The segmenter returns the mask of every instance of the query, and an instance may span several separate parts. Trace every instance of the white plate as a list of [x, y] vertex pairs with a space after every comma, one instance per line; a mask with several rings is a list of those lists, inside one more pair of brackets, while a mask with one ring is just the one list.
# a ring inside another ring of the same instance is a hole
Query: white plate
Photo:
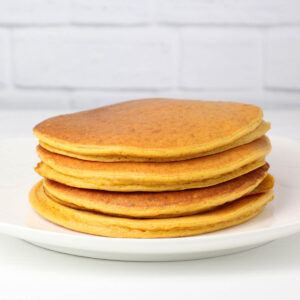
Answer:
[[117, 260], [151, 261], [187, 260], [227, 254], [249, 249], [282, 237], [290, 235], [300, 231], [300, 143], [280, 137], [271, 138], [273, 148], [268, 160], [271, 166], [271, 172], [275, 177], [276, 182], [275, 191], [275, 198], [260, 215], [245, 223], [231, 228], [208, 234], [193, 237], [160, 239], [125, 239], [101, 237], [78, 233], [61, 227], [45, 220], [35, 213], [28, 203], [28, 193], [33, 184], [39, 180], [39, 176], [34, 173], [33, 168], [38, 160], [35, 151], [36, 139], [8, 139], [0, 141], [0, 232], [22, 239], [39, 246], [60, 252], [90, 257]]

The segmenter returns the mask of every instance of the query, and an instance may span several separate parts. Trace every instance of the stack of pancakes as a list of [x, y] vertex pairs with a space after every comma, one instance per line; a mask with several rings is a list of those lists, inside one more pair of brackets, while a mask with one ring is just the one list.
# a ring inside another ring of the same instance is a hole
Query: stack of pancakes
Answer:
[[265, 135], [271, 125], [264, 121], [262, 110], [256, 106], [238, 103], [164, 99], [145, 99], [125, 102], [82, 112], [54, 117], [43, 121], [34, 128], [34, 133], [39, 140], [37, 152], [41, 160], [35, 171], [45, 178], [33, 187], [30, 193], [30, 201], [35, 210], [43, 217], [59, 225], [78, 231], [98, 235], [114, 237], [147, 238], [174, 237], [196, 235], [221, 229], [242, 223], [257, 215], [273, 197], [273, 178], [268, 172], [269, 166], [264, 159], [271, 149], [270, 141]]

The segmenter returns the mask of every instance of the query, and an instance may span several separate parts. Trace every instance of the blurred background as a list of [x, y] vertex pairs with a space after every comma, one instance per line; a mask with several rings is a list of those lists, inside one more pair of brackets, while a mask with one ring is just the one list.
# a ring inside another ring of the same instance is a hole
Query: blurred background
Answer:
[[114, 103], [124, 100], [148, 97], [167, 97], [218, 100], [231, 100], [257, 104], [265, 108], [275, 109], [300, 107], [300, 0], [0, 0], [0, 109], [52, 109], [77, 110]]

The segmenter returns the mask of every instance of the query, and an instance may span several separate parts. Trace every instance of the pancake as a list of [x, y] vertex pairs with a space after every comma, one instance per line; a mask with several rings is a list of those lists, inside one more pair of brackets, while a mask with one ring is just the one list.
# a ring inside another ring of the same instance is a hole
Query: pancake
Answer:
[[30, 193], [30, 202], [34, 209], [44, 218], [64, 227], [81, 232], [97, 235], [113, 237], [132, 238], [155, 238], [178, 237], [197, 235], [222, 229], [242, 223], [254, 217], [264, 208], [267, 203], [273, 199], [273, 190], [267, 192], [243, 197], [237, 200], [211, 211], [204, 213], [190, 216], [160, 219], [136, 219], [115, 217], [97, 213], [73, 209], [60, 204], [52, 200], [45, 194], [42, 185], [42, 181], [33, 187]]
[[[131, 162], [138, 161], [150, 161], [157, 162], [166, 161], [170, 161], [171, 157], [165, 158], [150, 158], [123, 156], [105, 156], [89, 155], [79, 154], [64, 150], [56, 148], [45, 143], [39, 140], [39, 144], [45, 149], [49, 151], [71, 157], [73, 157], [84, 160], [93, 161], [108, 162], [131, 161]], [[270, 123], [262, 121], [260, 125], [253, 131], [230, 144], [218, 148], [210, 151], [201, 153], [191, 157], [179, 157], [171, 158], [175, 161], [183, 160], [210, 155], [225, 151], [251, 142], [263, 136], [270, 128]]]
[[269, 167], [267, 164], [249, 173], [221, 184], [207, 188], [187, 190], [174, 192], [160, 192], [156, 193], [138, 192], [127, 193], [117, 192], [108, 192], [70, 187], [50, 180], [44, 180], [43, 185], [45, 193], [52, 199], [64, 205], [79, 209], [96, 211], [112, 215], [141, 218], [156, 218], [180, 216], [193, 214], [209, 210], [215, 207], [235, 200], [250, 193], [260, 193], [273, 188], [273, 183], [272, 176], [266, 174]]
[[[114, 216], [134, 218], [142, 218], [147, 219], [152, 218], [167, 218], [172, 217], [187, 216], [209, 211], [214, 209], [222, 205], [234, 201], [240, 198], [229, 200], [226, 202], [224, 198], [218, 198], [222, 204], [217, 204], [217, 202], [214, 203], [215, 206], [212, 206], [211, 200], [214, 200], [214, 198], [210, 199], [209, 202], [206, 202], [207, 208], [200, 209], [199, 211], [190, 212], [186, 212], [186, 208], [191, 209], [191, 207], [185, 207], [181, 205], [180, 210], [181, 211], [177, 210], [175, 214], [166, 213], [162, 214], [161, 208], [159, 212], [157, 207], [151, 210], [156, 211], [156, 215], [152, 216], [148, 215], [149, 213], [149, 209], [145, 210], [140, 210], [141, 214], [137, 215], [136, 211], [132, 209], [133, 215], [128, 214], [125, 209], [122, 211], [127, 213], [122, 215], [122, 212], [118, 214], [114, 213], [107, 213], [100, 210], [91, 209], [87, 208], [68, 202], [64, 201], [53, 196], [49, 194], [45, 187], [45, 180], [43, 186], [45, 194], [52, 200], [61, 204], [65, 206], [81, 210], [87, 211], [98, 212]], [[268, 174], [261, 184], [258, 185], [255, 189], [250, 192], [245, 194], [244, 196], [257, 194], [266, 192], [270, 189], [263, 188], [267, 185], [270, 185], [272, 190], [274, 185], [271, 186], [272, 181], [274, 184], [273, 175]], [[73, 202], [80, 202], [81, 199], [77, 199]], [[170, 210], [175, 211], [173, 207], [169, 206]], [[87, 202], [83, 203], [87, 205]], [[204, 203], [203, 201], [200, 205]], [[146, 216], [144, 215], [146, 211]], [[179, 207], [176, 208], [179, 209]]]
[[34, 128], [34, 133], [43, 145], [50, 150], [68, 155], [73, 154], [83, 157], [90, 156], [101, 158], [107, 156], [109, 160], [122, 157], [136, 158], [138, 160], [161, 160], [168, 161], [181, 160], [206, 154], [210, 151], [224, 151], [222, 147], [230, 145], [257, 129], [262, 123], [263, 113], [259, 107], [242, 103], [185, 100], [163, 99], [145, 99], [125, 102], [82, 112], [54, 117], [43, 121]]
[[265, 164], [265, 157], [271, 149], [270, 140], [265, 136], [248, 144], [244, 145], [213, 155], [183, 161], [154, 163], [152, 162], [91, 162], [65, 156], [47, 151], [40, 146], [37, 147], [37, 152], [42, 161], [35, 169], [37, 173], [46, 178], [71, 186], [82, 188], [96, 189], [116, 191], [163, 191], [205, 187], [221, 183], [232, 179], [247, 173]]
[[262, 166], [266, 163], [264, 159], [261, 159], [242, 167], [235, 171], [213, 178], [196, 181], [192, 182], [154, 185], [150, 181], [148, 185], [142, 183], [124, 184], [113, 184], [101, 178], [81, 178], [63, 174], [55, 170], [48, 166], [44, 163], [39, 163], [35, 169], [38, 174], [46, 178], [71, 186], [81, 188], [101, 190], [108, 191], [118, 191], [127, 192], [142, 191], [149, 192], [172, 191], [200, 188], [212, 186], [232, 179], [245, 174]]
[[[216, 207], [240, 198], [236, 195], [231, 195], [227, 192], [223, 198], [219, 194], [210, 198], [200, 197], [203, 193], [196, 194], [194, 199], [190, 197], [186, 199], [177, 197], [172, 198], [172, 195], [166, 195], [164, 202], [155, 201], [157, 197], [154, 195], [157, 193], [152, 193], [152, 197], [148, 197], [150, 193], [142, 199], [135, 197], [130, 198], [129, 200], [136, 200], [125, 208], [126, 203], [128, 205], [128, 200], [121, 202], [125, 197], [116, 198], [116, 195], [108, 199], [110, 200], [114, 200], [108, 203], [102, 200], [108, 200], [107, 198], [101, 198], [101, 200], [95, 204], [95, 200], [98, 199], [77, 198], [67, 195], [67, 202], [54, 196], [47, 189], [45, 181], [43, 181], [44, 192], [53, 200], [65, 206], [82, 210], [92, 211], [121, 217], [140, 218], [161, 218], [191, 215], [208, 211], [216, 208]], [[272, 175], [268, 174], [264, 180], [254, 189], [247, 193], [239, 193], [243, 196], [257, 194], [265, 192], [273, 188], [274, 184], [274, 179]], [[172, 202], [176, 203], [167, 206], [167, 204]], [[188, 200], [190, 200], [190, 204], [185, 204]], [[71, 187], [63, 185], [66, 189]], [[53, 181], [50, 182], [52, 183], [60, 184]], [[271, 188], [266, 189], [266, 185]], [[117, 199], [120, 203], [115, 203]], [[165, 192], [168, 193], [177, 193], [175, 192]], [[149, 206], [154, 203], [153, 207]], [[86, 190], [91, 191], [98, 192], [93, 190]], [[194, 191], [192, 190], [184, 190], [187, 191]], [[78, 190], [83, 191], [83, 189], [79, 189]], [[234, 200], [233, 197], [237, 197]], [[78, 205], [73, 203], [78, 203]], [[199, 191], [200, 189], [195, 190]]]

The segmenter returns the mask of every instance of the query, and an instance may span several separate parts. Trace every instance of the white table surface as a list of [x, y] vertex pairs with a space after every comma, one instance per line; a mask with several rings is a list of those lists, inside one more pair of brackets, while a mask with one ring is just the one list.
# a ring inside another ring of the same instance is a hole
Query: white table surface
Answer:
[[[53, 252], [4, 235], [0, 235], [0, 300], [23, 299], [121, 299], [172, 299], [218, 299], [300, 299], [300, 234], [279, 240], [258, 248], [237, 254], [214, 258], [195, 261], [156, 263], [149, 263], [106, 261], [79, 257]], [[30, 136], [32, 127], [37, 123], [47, 117], [61, 113], [61, 111], [8, 111], [0, 110], [0, 138], [16, 136]], [[265, 119], [272, 122], [272, 134], [285, 136], [300, 140], [300, 110], [273, 110], [265, 111]]]

